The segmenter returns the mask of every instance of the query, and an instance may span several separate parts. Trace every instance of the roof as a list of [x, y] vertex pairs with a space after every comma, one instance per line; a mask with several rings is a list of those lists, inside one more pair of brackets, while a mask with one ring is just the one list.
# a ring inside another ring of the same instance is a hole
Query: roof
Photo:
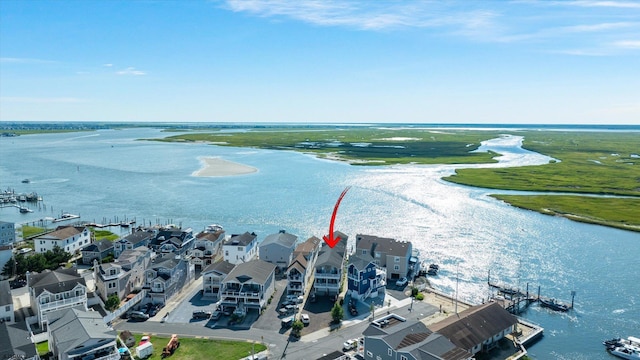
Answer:
[[124, 241], [128, 242], [132, 244], [136, 244], [141, 242], [143, 241], [147, 241], [154, 237], [154, 232], [148, 231], [136, 231], [131, 234], [127, 235], [127, 236], [122, 238], [120, 241]]
[[67, 269], [61, 268], [53, 271], [49, 270], [45, 270], [41, 273], [32, 273], [28, 274], [28, 281], [29, 287], [34, 288], [35, 296], [37, 297], [45, 290], [51, 293], [59, 293], [71, 290], [80, 284], [86, 287], [86, 283], [84, 278], [77, 274], [77, 270], [74, 268], [69, 268]]
[[254, 241], [257, 237], [258, 236], [254, 233], [245, 232], [244, 234], [236, 234], [232, 235], [229, 239], [224, 242], [223, 245], [244, 246], [248, 245], [249, 244]]
[[102, 252], [107, 250], [111, 248], [113, 248], [113, 243], [108, 240], [104, 239], [90, 244], [82, 249], [82, 251], [97, 252]]
[[242, 263], [236, 265], [234, 269], [225, 277], [224, 282], [233, 281], [233, 280], [243, 283], [251, 280], [256, 283], [264, 284], [271, 275], [275, 271], [276, 265], [258, 259]]
[[196, 239], [198, 240], [215, 242], [221, 239], [221, 236], [226, 232], [222, 229], [221, 229], [214, 232], [206, 231], [201, 232], [197, 234], [196, 235]]
[[335, 267], [341, 270], [344, 258], [343, 256], [337, 248], [337, 246], [333, 248], [330, 248], [319, 255], [316, 261], [315, 266], [317, 268], [324, 266], [328, 266]]
[[181, 261], [182, 260], [178, 258], [177, 259], [175, 255], [171, 254], [166, 254], [168, 255], [161, 255], [157, 256], [154, 260], [151, 260], [155, 262], [149, 266], [154, 269], [159, 269], [157, 268], [163, 267], [169, 269], [174, 269]]
[[471, 307], [460, 313], [456, 316], [454, 315], [430, 326], [431, 330], [442, 334], [459, 347], [466, 349], [470, 349], [513, 325], [517, 324], [517, 318], [511, 314], [499, 304], [495, 302], [489, 302], [481, 305]]
[[408, 257], [411, 256], [412, 245], [411, 242], [400, 241], [390, 238], [385, 238], [369, 235], [358, 234], [356, 238], [356, 246], [357, 250], [372, 250], [372, 248], [376, 251], [387, 255]]
[[8, 359], [15, 355], [23, 355], [27, 358], [34, 358], [37, 354], [35, 344], [32, 343], [30, 334], [27, 329], [25, 321], [19, 321], [11, 324], [6, 322], [0, 323], [0, 359]]
[[416, 359], [425, 360], [437, 359], [448, 360], [464, 360], [472, 357], [471, 353], [458, 347], [441, 334], [437, 333], [432, 333], [425, 339], [418, 343], [406, 347], [401, 350], [411, 353]]
[[314, 236], [313, 236], [308, 239], [302, 243], [298, 244], [294, 250], [294, 257], [295, 257], [299, 254], [303, 254], [306, 256], [310, 253], [319, 249], [319, 247], [322, 242], [322, 240]]
[[45, 239], [64, 240], [74, 236], [83, 232], [87, 227], [80, 226], [76, 227], [72, 226], [59, 226], [53, 231], [49, 233], [40, 236], [35, 239]]
[[117, 260], [118, 263], [124, 264], [128, 264], [136, 262], [138, 258], [146, 256], [149, 251], [152, 251], [144, 246], [139, 248], [129, 249], [124, 250], [120, 255]]
[[348, 262], [348, 266], [354, 265], [357, 269], [361, 271], [367, 268], [369, 264], [370, 264], [375, 260], [368, 254], [355, 254], [350, 256]]
[[277, 244], [287, 248], [293, 249], [298, 238], [296, 235], [291, 234], [287, 233], [283, 230], [279, 232], [274, 234], [267, 235], [260, 245], [261, 247], [272, 244]]
[[62, 354], [71, 352], [75, 347], [80, 346], [90, 340], [106, 339], [115, 341], [117, 335], [116, 331], [108, 328], [99, 312], [93, 311], [84, 311], [76, 309], [69, 309], [62, 317], [49, 325], [53, 340], [57, 345], [58, 353]]
[[202, 272], [202, 274], [203, 274], [215, 271], [216, 272], [227, 275], [228, 274], [233, 270], [236, 265], [229, 262], [225, 260], [221, 261], [219, 261], [211, 264], [205, 268]]
[[295, 268], [296, 269], [301, 273], [304, 273], [307, 267], [308, 263], [306, 259], [303, 254], [298, 254], [296, 257], [288, 267], [287, 270], [288, 271]]
[[13, 304], [13, 299], [11, 293], [10, 285], [8, 280], [3, 280], [5, 281], [0, 281], [0, 307]]

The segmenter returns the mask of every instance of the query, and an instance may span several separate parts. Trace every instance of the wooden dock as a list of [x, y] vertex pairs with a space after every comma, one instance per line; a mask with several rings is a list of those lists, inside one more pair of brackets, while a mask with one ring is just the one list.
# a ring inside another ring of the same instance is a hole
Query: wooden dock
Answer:
[[551, 310], [565, 312], [573, 309], [574, 303], [575, 291], [571, 292], [572, 299], [570, 305], [563, 301], [558, 301], [555, 299], [541, 296], [540, 291], [540, 285], [536, 294], [529, 293], [529, 284], [527, 283], [525, 292], [523, 293], [520, 289], [504, 285], [490, 282], [490, 271], [487, 281], [489, 289], [496, 289], [499, 295], [490, 299], [492, 300], [500, 302], [504, 308], [513, 314], [519, 314], [526, 310], [532, 303], [538, 302], [542, 306], [550, 309]]

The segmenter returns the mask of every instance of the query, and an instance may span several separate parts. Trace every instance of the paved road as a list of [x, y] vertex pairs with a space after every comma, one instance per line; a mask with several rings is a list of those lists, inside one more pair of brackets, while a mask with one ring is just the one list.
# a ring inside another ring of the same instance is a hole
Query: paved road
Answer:
[[[146, 322], [135, 323], [127, 322], [120, 322], [114, 325], [116, 329], [160, 335], [169, 335], [174, 333], [184, 336], [221, 339], [235, 339], [264, 342], [269, 346], [270, 359], [305, 360], [317, 359], [325, 354], [341, 349], [345, 340], [360, 337], [362, 332], [369, 324], [369, 320], [359, 321], [346, 322], [341, 329], [329, 332], [318, 332], [304, 337], [300, 340], [290, 342], [288, 333], [282, 333], [279, 323], [275, 324], [270, 331], [254, 328], [246, 330], [210, 329], [198, 323], [191, 324]], [[413, 311], [409, 311], [410, 305], [405, 305], [391, 311], [408, 319], [415, 319], [427, 317], [438, 312], [438, 308], [432, 305], [416, 301], [413, 305]], [[377, 309], [378, 314], [386, 314], [386, 309]]]

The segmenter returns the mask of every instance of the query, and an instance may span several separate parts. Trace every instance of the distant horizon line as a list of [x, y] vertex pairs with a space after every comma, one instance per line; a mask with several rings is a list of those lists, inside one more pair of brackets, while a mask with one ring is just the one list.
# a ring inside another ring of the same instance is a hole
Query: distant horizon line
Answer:
[[325, 122], [297, 122], [293, 121], [271, 122], [267, 121], [263, 122], [258, 121], [254, 122], [205, 121], [151, 121], [131, 120], [127, 121], [113, 120], [71, 120], [67, 121], [57, 120], [0, 120], [0, 124], [66, 124], [93, 124], [116, 125], [138, 124], [145, 125], [156, 125], [154, 124], [182, 126], [183, 125], [213, 125], [236, 126], [250, 126], [254, 125], [265, 126], [297, 125], [312, 126], [393, 126], [432, 126], [455, 127], [465, 126], [474, 127], [492, 127], [496, 126], [505, 127], [563, 127], [573, 127], [618, 128], [640, 128], [640, 124], [628, 124], [624, 123], [614, 124], [572, 123], [469, 123], [421, 122]]

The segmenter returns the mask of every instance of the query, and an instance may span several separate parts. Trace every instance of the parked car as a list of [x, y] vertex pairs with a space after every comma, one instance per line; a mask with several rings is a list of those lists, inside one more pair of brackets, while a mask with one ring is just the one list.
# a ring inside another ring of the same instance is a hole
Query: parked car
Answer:
[[233, 312], [234, 308], [230, 307], [225, 307], [223, 311], [223, 315], [228, 316], [230, 316]]
[[308, 325], [310, 322], [310, 318], [308, 314], [303, 313], [302, 315], [301, 313], [301, 320], [304, 325]]
[[212, 320], [219, 320], [221, 318], [222, 314], [223, 313], [219, 310], [215, 310], [212, 314], [210, 318]]
[[292, 325], [294, 321], [295, 320], [293, 316], [286, 318], [281, 321], [281, 325], [283, 328], [287, 328], [291, 326], [293, 326]]
[[401, 287], [406, 286], [408, 283], [408, 281], [406, 277], [404, 277], [396, 281], [396, 286]]
[[149, 319], [149, 315], [148, 315], [141, 311], [130, 311], [128, 315], [128, 318], [134, 321], [145, 321]]
[[208, 319], [212, 314], [211, 312], [207, 311], [194, 311], [192, 315], [193, 319]]
[[357, 340], [353, 339], [349, 339], [343, 343], [343, 351], [348, 351], [352, 350], [356, 348], [358, 343]]

